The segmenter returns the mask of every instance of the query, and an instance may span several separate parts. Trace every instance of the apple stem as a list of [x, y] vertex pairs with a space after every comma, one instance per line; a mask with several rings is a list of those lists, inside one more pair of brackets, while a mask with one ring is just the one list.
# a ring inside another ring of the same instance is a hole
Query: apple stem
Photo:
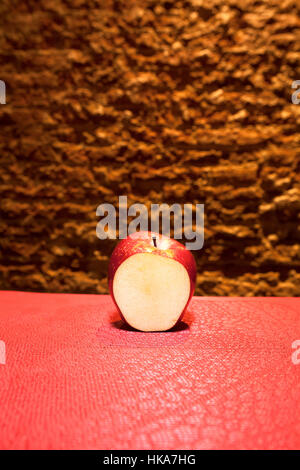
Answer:
[[156, 238], [157, 237], [153, 237], [153, 241], [154, 247], [157, 247]]

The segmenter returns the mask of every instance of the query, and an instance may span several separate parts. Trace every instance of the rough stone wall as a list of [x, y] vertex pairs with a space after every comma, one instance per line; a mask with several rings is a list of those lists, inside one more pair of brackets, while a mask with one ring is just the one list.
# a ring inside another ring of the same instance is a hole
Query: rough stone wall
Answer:
[[109, 256], [116, 242], [98, 240], [95, 235], [96, 208], [102, 201], [117, 204], [118, 196], [127, 194], [130, 202], [205, 203], [205, 247], [196, 254], [198, 269], [197, 293], [203, 295], [266, 296], [296, 296], [300, 294], [299, 196], [300, 106], [291, 104], [292, 82], [300, 78], [300, 6], [298, 1], [282, 0], [257, 1], [251, 0], [174, 1], [92, 0], [2, 0], [0, 8], [0, 78], [7, 84], [7, 105], [0, 105], [1, 207], [1, 255], [0, 288], [57, 292], [107, 293], [106, 275]]

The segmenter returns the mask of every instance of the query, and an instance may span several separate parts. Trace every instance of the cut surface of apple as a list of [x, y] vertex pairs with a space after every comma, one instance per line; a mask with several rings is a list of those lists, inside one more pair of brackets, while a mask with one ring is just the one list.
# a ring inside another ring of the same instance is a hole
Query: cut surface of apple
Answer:
[[164, 331], [170, 329], [176, 324], [184, 309], [189, 299], [191, 290], [190, 278], [186, 269], [181, 263], [173, 259], [148, 253], [140, 253], [132, 255], [128, 258], [118, 267], [113, 280], [113, 295], [118, 306], [128, 324], [137, 329], [143, 331]]

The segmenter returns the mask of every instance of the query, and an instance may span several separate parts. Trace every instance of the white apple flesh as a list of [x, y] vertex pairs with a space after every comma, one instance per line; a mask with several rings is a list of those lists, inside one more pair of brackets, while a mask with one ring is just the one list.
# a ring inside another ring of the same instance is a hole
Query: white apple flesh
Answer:
[[135, 329], [142, 331], [165, 331], [175, 326], [183, 314], [194, 291], [196, 268], [193, 256], [183, 245], [176, 241], [155, 233], [147, 232], [137, 232], [119, 243], [112, 254], [109, 271], [109, 282], [110, 292], [114, 301], [124, 320]]

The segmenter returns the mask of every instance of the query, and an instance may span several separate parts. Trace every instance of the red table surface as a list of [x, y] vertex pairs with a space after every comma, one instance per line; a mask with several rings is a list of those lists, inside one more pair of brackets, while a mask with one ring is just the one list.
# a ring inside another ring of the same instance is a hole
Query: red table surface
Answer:
[[68, 294], [48, 294], [13, 292], [1, 292], [0, 339], [6, 344], [6, 364], [0, 364], [0, 449], [249, 449], [300, 448], [300, 366], [292, 363], [292, 343], [300, 337], [300, 298], [229, 298], [197, 297], [193, 299], [183, 321], [175, 331], [164, 333], [143, 333], [124, 328], [109, 296]]

